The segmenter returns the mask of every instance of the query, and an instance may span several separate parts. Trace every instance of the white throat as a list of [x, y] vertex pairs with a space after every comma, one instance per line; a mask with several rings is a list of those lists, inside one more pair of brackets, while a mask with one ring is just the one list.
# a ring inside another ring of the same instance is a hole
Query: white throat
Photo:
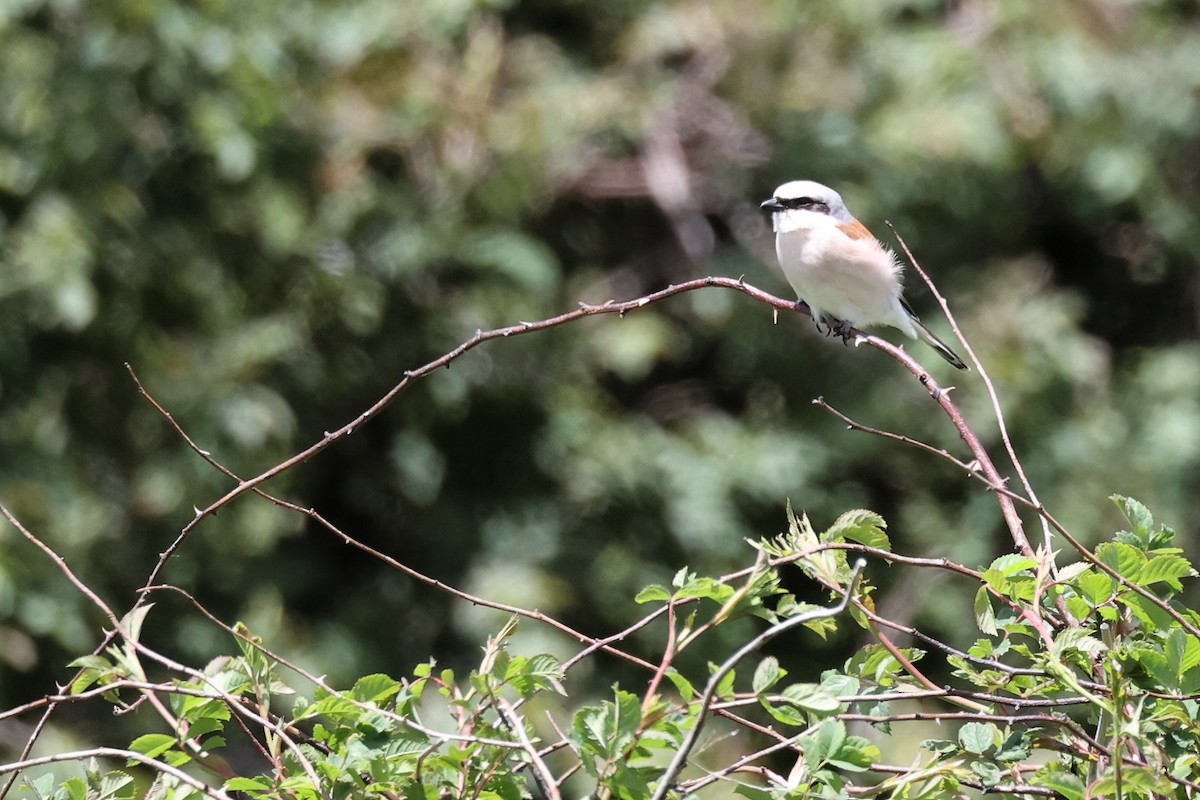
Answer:
[[831, 215], [804, 209], [788, 209], [772, 213], [772, 225], [775, 233], [788, 233], [798, 231], [811, 231], [823, 228], [836, 227], [838, 223]]

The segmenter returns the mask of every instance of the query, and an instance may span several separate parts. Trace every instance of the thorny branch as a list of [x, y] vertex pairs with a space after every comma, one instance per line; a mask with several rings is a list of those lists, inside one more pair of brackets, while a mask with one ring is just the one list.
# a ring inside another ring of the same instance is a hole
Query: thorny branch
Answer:
[[[134, 610], [143, 606], [155, 590], [182, 590], [159, 583], [165, 567], [199, 524], [238, 497], [252, 491], [275, 504], [306, 516], [346, 542], [408, 576], [465, 601], [530, 618], [560, 630], [586, 646], [563, 666], [569, 668], [600, 649], [658, 674], [661, 669], [618, 646], [636, 632], [675, 607], [661, 607], [619, 633], [603, 639], [589, 637], [540, 612], [497, 603], [470, 594], [417, 571], [345, 533], [318, 512], [266, 493], [262, 486], [275, 477], [310, 459], [377, 416], [416, 380], [450, 364], [484, 342], [554, 328], [588, 316], [614, 314], [621, 316], [677, 295], [710, 287], [735, 290], [778, 310], [808, 312], [805, 306], [766, 293], [738, 279], [708, 277], [672, 286], [633, 300], [592, 305], [582, 303], [576, 310], [541, 320], [481, 331], [438, 358], [405, 373], [401, 380], [366, 410], [305, 449], [250, 479], [242, 479], [192, 440], [172, 415], [146, 390], [130, 364], [126, 366], [139, 391], [196, 453], [232, 480], [235, 486], [195, 515], [159, 557], [140, 592]], [[1011, 491], [950, 396], [951, 387], [944, 388], [902, 347], [858, 331], [851, 331], [857, 343], [866, 343], [892, 356], [917, 378], [956, 427], [973, 458], [969, 462], [916, 440], [856, 423], [818, 400], [820, 404], [854, 427], [907, 443], [950, 461], [983, 482], [996, 496], [1014, 543], [1023, 554], [1035, 557], [1014, 506], [1018, 503], [1036, 510], [1046, 526], [1054, 528], [1100, 569], [1159, 605], [1194, 635], [1200, 636], [1200, 631], [1171, 607], [1139, 586], [1134, 586], [1101, 563], [1061, 527], [1035, 497], [1009, 441], [993, 386], [986, 381], [999, 418], [1004, 444], [1029, 496]], [[854, 583], [852, 578], [837, 606], [804, 614], [774, 626], [740, 649], [713, 675], [700, 702], [696, 724], [659, 783], [657, 798], [665, 797], [693, 747], [709, 711], [726, 716], [775, 740], [774, 744], [737, 762], [744, 767], [774, 750], [791, 745], [789, 738], [732, 714], [736, 704], [714, 704], [714, 690], [722, 673], [769, 639], [803, 621], [840, 612], [850, 602]], [[430, 736], [435, 743], [458, 740], [514, 748], [527, 754], [534, 778], [547, 796], [555, 797], [565, 776], [555, 779], [541, 756], [565, 746], [566, 738], [539, 751], [520, 726], [519, 703], [501, 708], [518, 733], [515, 743], [435, 732], [407, 719], [398, 721]], [[0, 716], [45, 709], [19, 760], [0, 769], [13, 775], [0, 793], [3, 799], [19, 770], [47, 760], [28, 758], [35, 741], [59, 702], [81, 702], [103, 692], [68, 695], [61, 690]], [[123, 633], [113, 610], [73, 574], [65, 561], [34, 536], [2, 505], [0, 512], [28, 539], [44, 551], [91, 602], [104, 613], [112, 629], [97, 652]], [[870, 608], [858, 603], [858, 611], [869, 623], [919, 638], [950, 655], [974, 661], [1011, 674], [1042, 674], [1035, 670], [1024, 670], [967, 655], [912, 628], [899, 626], [875, 615]], [[314, 782], [317, 778], [298, 747], [280, 723], [259, 715], [232, 696], [217, 694], [232, 707], [239, 707], [239, 715], [282, 736]], [[917, 559], [847, 544], [842, 549], [857, 550], [893, 561], [953, 570], [978, 580], [978, 573], [942, 559]], [[320, 677], [307, 673], [219, 620], [190, 598], [215, 624], [332, 693]], [[1005, 704], [1005, 700], [994, 695], [950, 690], [926, 681], [928, 688], [921, 696], [970, 701]], [[203, 681], [203, 675], [130, 641], [136, 650], [173, 670]], [[130, 680], [122, 685], [148, 696], [180, 688]], [[933, 290], [981, 376], [984, 371], [953, 320], [943, 298]], [[1004, 722], [1007, 716], [979, 712], [973, 718]], [[1103, 746], [1075, 730], [1076, 735], [1102, 754], [1107, 752]], [[100, 747], [86, 753], [118, 753], [133, 758], [124, 752]], [[205, 787], [199, 790], [212, 797], [223, 797], [223, 793]], [[1103, 689], [1094, 683], [1082, 682], [1090, 692]], [[1024, 702], [1014, 697], [1008, 707], [1020, 708]], [[687, 787], [693, 791], [708, 781], [702, 780]], [[864, 715], [842, 714], [842, 719], [858, 719]], [[723, 582], [740, 576], [745, 572], [724, 576]], [[1060, 704], [1074, 704], [1076, 698], [1064, 698]], [[795, 559], [776, 559], [773, 567]], [[875, 626], [875, 634], [884, 641], [884, 634]]]

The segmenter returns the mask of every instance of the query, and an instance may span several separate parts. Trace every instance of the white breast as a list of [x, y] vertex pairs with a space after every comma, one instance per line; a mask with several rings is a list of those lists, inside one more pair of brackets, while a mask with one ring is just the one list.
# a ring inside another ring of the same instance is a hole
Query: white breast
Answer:
[[781, 229], [776, 238], [777, 255], [785, 276], [799, 297], [806, 301], [816, 316], [823, 313], [859, 327], [881, 324], [891, 325], [914, 337], [917, 333], [899, 300], [901, 292], [901, 268], [894, 255], [873, 238], [850, 239], [829, 216], [804, 213], [817, 218], [817, 225], [794, 225], [788, 230]]

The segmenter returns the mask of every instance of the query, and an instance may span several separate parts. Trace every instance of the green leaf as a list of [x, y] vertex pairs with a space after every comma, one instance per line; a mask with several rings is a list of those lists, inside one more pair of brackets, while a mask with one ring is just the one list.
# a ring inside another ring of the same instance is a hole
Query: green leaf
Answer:
[[380, 704], [400, 691], [401, 685], [398, 681], [385, 674], [376, 673], [359, 678], [355, 683], [349, 693], [352, 698], [361, 702], [371, 702]]
[[989, 788], [998, 784], [1002, 779], [1003, 773], [999, 766], [990, 762], [973, 762], [970, 767], [973, 772], [979, 777], [981, 782], [984, 786]]
[[[718, 681], [715, 691], [715, 696], [724, 699], [731, 699], [734, 692], [733, 685], [736, 678], [736, 670], [731, 669]], [[717, 665], [710, 664], [710, 670], [715, 672]]]
[[760, 703], [777, 722], [794, 727], [806, 727], [809, 722], [808, 717], [800, 711], [787, 704], [774, 704], [765, 696], [759, 695]]
[[820, 683], [821, 687], [834, 696], [840, 698], [858, 694], [861, 688], [861, 683], [858, 679], [834, 670], [828, 670], [822, 674]]
[[983, 634], [993, 636], [998, 633], [994, 610], [991, 604], [990, 593], [987, 586], [981, 586], [976, 594], [974, 604], [974, 612], [977, 626]]
[[653, 602], [668, 602], [671, 598], [671, 593], [666, 587], [655, 584], [643, 588], [634, 598], [635, 603], [641, 604]]
[[693, 577], [684, 583], [674, 595], [676, 599], [687, 599], [696, 598], [709, 599], [722, 604], [729, 600], [737, 592], [733, 587], [710, 577]]
[[837, 712], [842, 706], [841, 701], [818, 684], [810, 683], [796, 683], [788, 686], [781, 692], [780, 697], [789, 703], [801, 709], [819, 714], [829, 714]]
[[74, 777], [64, 781], [61, 788], [65, 791], [69, 800], [87, 800], [88, 794], [88, 788], [86, 783], [82, 778]]
[[957, 743], [949, 740], [931, 739], [921, 741], [920, 748], [938, 755], [948, 755], [957, 752], [959, 748]]
[[97, 670], [104, 670], [111, 669], [113, 665], [111, 661], [99, 655], [86, 655], [71, 661], [67, 666]]
[[1013, 730], [999, 747], [993, 757], [998, 761], [1013, 763], [1023, 761], [1029, 758], [1032, 753], [1032, 746], [1033, 730], [1029, 728]]
[[1176, 626], [1168, 632], [1164, 649], [1181, 675], [1200, 665], [1200, 640]]
[[958, 733], [958, 742], [964, 751], [978, 755], [982, 755], [994, 747], [999, 737], [999, 731], [994, 724], [978, 722], [968, 722], [961, 727]]
[[680, 695], [684, 702], [690, 702], [696, 695], [694, 687], [675, 667], [671, 667], [666, 671], [665, 675], [673, 684]]
[[856, 736], [847, 736], [838, 751], [829, 758], [828, 763], [837, 768], [854, 772], [862, 772], [870, 769], [871, 765], [879, 761], [881, 754], [879, 747], [864, 737]]
[[821, 535], [822, 542], [848, 540], [857, 542], [866, 546], [891, 551], [890, 541], [885, 532], [887, 525], [883, 518], [875, 512], [863, 509], [858, 509], [843, 513], [828, 530]]
[[771, 655], [761, 661], [755, 671], [752, 681], [752, 690], [757, 694], [771, 687], [786, 675], [787, 671], [781, 668], [777, 659]]
[[1111, 568], [1119, 575], [1131, 581], [1137, 581], [1137, 576], [1146, 560], [1146, 555], [1140, 550], [1130, 545], [1117, 542], [1105, 542], [1096, 547], [1095, 554], [1100, 561]]
[[230, 779], [225, 783], [223, 788], [227, 791], [243, 791], [252, 793], [270, 791], [273, 787], [272, 782], [265, 777], [259, 777], [251, 778], [238, 776]]
[[147, 603], [143, 605], [134, 608], [122, 618], [120, 626], [122, 632], [125, 638], [132, 642], [138, 642], [142, 626], [147, 615], [154, 605], [153, 603]]
[[834, 719], [824, 721], [812, 732], [802, 738], [804, 754], [810, 766], [815, 769], [839, 752], [846, 737], [845, 724], [839, 720]]
[[1095, 607], [1109, 600], [1114, 593], [1117, 583], [1109, 574], [1098, 571], [1090, 570], [1083, 573], [1076, 579], [1075, 584], [1081, 594], [1091, 606]]
[[1133, 533], [1141, 540], [1148, 541], [1153, 531], [1154, 521], [1152, 516], [1147, 507], [1135, 499], [1118, 495], [1109, 496], [1133, 527]]
[[989, 569], [994, 570], [1008, 577], [1024, 572], [1036, 571], [1037, 563], [1036, 559], [1014, 553], [1001, 556], [997, 558], [989, 565]]
[[146, 734], [136, 738], [130, 745], [130, 749], [143, 754], [151, 758], [155, 758], [178, 744], [174, 737], [164, 734]]
[[1144, 565], [1138, 574], [1138, 581], [1143, 585], [1149, 585], [1160, 582], [1165, 582], [1176, 592], [1184, 591], [1179, 579], [1186, 577], [1195, 577], [1197, 574], [1188, 560], [1180, 556], [1174, 555], [1162, 555], [1153, 558]]
[[986, 585], [1002, 595], [1008, 595], [1010, 588], [1009, 577], [1000, 570], [992, 569], [988, 569], [981, 572], [980, 576]]
[[1064, 630], [1058, 633], [1054, 638], [1051, 650], [1058, 655], [1063, 655], [1075, 651], [1081, 652], [1090, 657], [1095, 656], [1107, 649], [1105, 644], [1099, 639], [1092, 635], [1087, 628], [1077, 627]]
[[[115, 770], [105, 773], [99, 782], [98, 797], [102, 799], [120, 797], [124, 798], [132, 796], [134, 778], [129, 774]], [[124, 791], [128, 786], [130, 791]]]

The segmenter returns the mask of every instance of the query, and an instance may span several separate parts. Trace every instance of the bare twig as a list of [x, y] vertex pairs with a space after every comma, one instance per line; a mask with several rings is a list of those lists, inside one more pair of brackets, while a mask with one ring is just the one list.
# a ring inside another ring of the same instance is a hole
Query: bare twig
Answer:
[[741, 647], [717, 668], [711, 676], [701, 696], [695, 723], [681, 744], [659, 781], [653, 800], [663, 800], [683, 767], [703, 728], [709, 709], [721, 680], [746, 656], [758, 649], [773, 638], [795, 627], [818, 619], [835, 616], [843, 612], [851, 600], [860, 574], [866, 563], [862, 558], [856, 562], [840, 601], [831, 607], [814, 609], [791, 617], [771, 627]]
[[210, 787], [182, 770], [136, 751], [107, 747], [97, 747], [88, 749], [64, 752], [35, 758], [28, 758], [0, 765], [0, 774], [22, 771], [29, 768], [70, 761], [84, 761], [94, 758], [108, 758], [123, 761], [136, 761], [171, 777], [208, 797], [224, 800], [230, 800], [229, 795], [219, 788]]
[[[969, 342], [962, 332], [946, 300], [910, 250], [903, 238], [889, 221], [889, 224], [908, 260], [929, 288], [939, 305], [957, 339], [966, 351], [971, 362], [983, 381], [990, 399], [1004, 447], [1027, 495], [1035, 508], [1040, 509], [1041, 505], [1017, 455], [1008, 432], [1003, 412], [993, 383], [988, 373]], [[1051, 557], [1051, 536], [1046, 520], [1042, 518], [1043, 533], [1046, 538], [1047, 558]]]
[[533, 744], [525, 730], [524, 721], [508, 701], [501, 697], [497, 701], [497, 706], [500, 712], [519, 741], [523, 752], [529, 757], [535, 781], [549, 800], [562, 800], [557, 780]]

